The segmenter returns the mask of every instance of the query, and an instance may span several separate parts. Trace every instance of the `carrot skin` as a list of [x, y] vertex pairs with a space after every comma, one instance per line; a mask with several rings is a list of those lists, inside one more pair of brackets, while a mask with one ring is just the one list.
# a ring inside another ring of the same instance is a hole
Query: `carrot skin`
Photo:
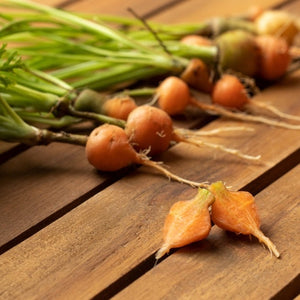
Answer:
[[206, 189], [198, 189], [197, 195], [191, 200], [175, 202], [171, 208], [166, 218], [164, 226], [163, 235], [164, 243], [156, 255], [156, 259], [160, 258], [167, 253], [168, 253], [171, 248], [178, 248], [203, 239], [207, 237], [211, 229], [211, 223], [209, 210], [209, 206], [213, 203], [214, 199], [213, 195]]
[[221, 181], [211, 184], [209, 189], [215, 197], [215, 201], [212, 205], [211, 216], [214, 223], [222, 229], [234, 232], [238, 234], [251, 235], [257, 237], [259, 241], [267, 246], [271, 253], [272, 253], [278, 258], [280, 255], [276, 247], [271, 241], [271, 240], [264, 235], [260, 229], [260, 220], [254, 198], [250, 193], [243, 191], [229, 191]]

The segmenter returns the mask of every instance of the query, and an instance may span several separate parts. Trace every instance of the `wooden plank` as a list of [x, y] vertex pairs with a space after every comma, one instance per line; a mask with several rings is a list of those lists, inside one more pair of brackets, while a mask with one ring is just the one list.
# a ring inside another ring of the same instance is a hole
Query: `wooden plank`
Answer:
[[0, 141], [0, 154], [4, 153], [9, 150], [16, 146], [18, 144], [5, 142], [4, 141]]
[[164, 23], [191, 22], [195, 22], [218, 16], [229, 16], [236, 15], [244, 13], [251, 7], [257, 5], [263, 8], [268, 8], [278, 4], [283, 1], [277, 0], [268, 0], [264, 1], [256, 0], [248, 0], [240, 1], [230, 0], [226, 1], [212, 0], [208, 1], [202, 0], [190, 0], [188, 1], [183, 1], [171, 10], [167, 10], [154, 17], [154, 19]]
[[70, 2], [67, 0], [43, 0], [45, 1], [37, 0], [33, 0], [33, 2], [41, 3], [52, 6], [57, 6]]
[[0, 192], [1, 196], [0, 207], [1, 216], [0, 221], [0, 228], [1, 232], [0, 241], [1, 246], [24, 231], [35, 225], [47, 217], [70, 203], [76, 199], [97, 186], [102, 184], [110, 176], [99, 176], [88, 163], [85, 156], [83, 147], [76, 147], [69, 145], [55, 145], [53, 144], [48, 146], [34, 147], [28, 150], [0, 166]]
[[[262, 229], [274, 241], [282, 255], [280, 259], [273, 258], [259, 244], [256, 239], [250, 240], [246, 237], [237, 236], [232, 234], [226, 234], [220, 229], [214, 226], [207, 240], [195, 244], [190, 247], [183, 248], [171, 255], [161, 263], [120, 293], [113, 299], [174, 299], [232, 299], [270, 299], [297, 276], [300, 268], [299, 253], [299, 247], [300, 229], [298, 220], [300, 212], [297, 192], [299, 188], [300, 166], [299, 166], [257, 195], [256, 199], [262, 222]], [[291, 299], [283, 297], [282, 299]]]
[[[166, 180], [158, 176], [149, 174], [147, 169], [143, 168], [124, 178], [93, 197], [58, 220], [2, 255], [0, 259], [3, 272], [0, 281], [4, 295], [11, 299], [21, 295], [27, 299], [34, 296], [61, 299], [69, 297], [90, 298], [111, 284], [158, 249], [161, 242], [161, 225], [171, 204], [181, 199], [188, 199], [195, 191], [180, 184], [168, 184]], [[173, 171], [184, 177], [198, 181], [206, 180], [213, 181], [222, 179], [234, 189], [240, 188], [260, 175], [269, 168], [300, 147], [299, 132], [260, 126], [254, 126], [258, 129], [255, 135], [236, 139], [219, 139], [234, 147], [241, 147], [242, 151], [258, 150], [270, 164], [266, 166], [246, 164], [229, 156], [212, 151], [208, 153], [206, 149], [197, 149], [181, 144], [174, 147], [162, 156]], [[300, 114], [300, 108], [298, 104], [299, 85], [290, 78], [284, 83], [287, 84], [284, 99], [287, 111]], [[263, 211], [262, 218], [271, 217], [271, 222], [267, 219], [264, 224], [269, 226], [267, 232], [278, 245], [279, 249], [285, 249], [272, 230], [273, 216], [273, 209], [268, 216]], [[269, 93], [273, 101], [282, 101], [279, 90], [285, 90], [285, 86], [282, 82], [281, 89], [277, 86], [276, 93]], [[222, 119], [210, 125], [210, 128], [226, 124]], [[286, 194], [279, 189], [277, 199], [285, 199]], [[18, 267], [18, 277], [14, 276], [16, 263]], [[295, 197], [295, 191], [291, 190], [291, 198]], [[286, 147], [282, 147], [283, 135]], [[265, 257], [269, 259], [265, 252], [260, 249]]]
[[73, 4], [69, 5], [67, 10], [84, 12], [88, 13], [105, 14], [124, 15], [129, 16], [133, 16], [129, 11], [128, 13], [128, 8], [134, 9], [134, 11], [140, 15], [148, 14], [149, 12], [174, 1], [170, 0], [162, 1], [158, 0], [148, 1], [130, 0], [126, 1], [112, 0], [108, 1], [86, 0], [84, 1], [78, 1]]

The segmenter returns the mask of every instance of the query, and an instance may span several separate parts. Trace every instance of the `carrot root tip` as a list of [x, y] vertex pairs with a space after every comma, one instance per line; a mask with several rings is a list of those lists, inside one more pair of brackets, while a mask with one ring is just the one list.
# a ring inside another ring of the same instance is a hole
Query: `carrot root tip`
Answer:
[[155, 259], [158, 260], [161, 258], [170, 251], [170, 249], [169, 245], [164, 244], [157, 252], [155, 256]]

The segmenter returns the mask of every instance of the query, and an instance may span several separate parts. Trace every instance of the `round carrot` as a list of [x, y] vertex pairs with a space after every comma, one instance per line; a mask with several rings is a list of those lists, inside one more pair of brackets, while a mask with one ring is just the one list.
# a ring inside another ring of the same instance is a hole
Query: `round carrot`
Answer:
[[89, 136], [86, 146], [86, 155], [89, 162], [97, 169], [103, 171], [115, 171], [130, 165], [134, 163], [141, 163], [142, 161], [128, 141], [128, 137], [123, 129], [114, 125], [104, 124], [94, 129]]
[[[284, 119], [292, 120], [296, 121], [300, 121], [300, 117], [295, 115], [288, 114], [279, 110], [273, 105], [252, 99], [248, 95], [244, 86], [236, 76], [229, 74], [225, 74], [216, 82], [211, 95], [213, 103], [220, 105], [226, 108], [232, 109], [245, 110], [247, 111], [255, 109], [255, 113], [259, 115], [258, 108], [262, 112], [267, 111], [273, 114], [277, 117]], [[259, 120], [263, 123], [267, 123], [273, 119], [261, 116]], [[283, 123], [277, 125], [284, 125], [288, 128], [290, 124], [293, 128], [293, 124]], [[248, 117], [244, 114], [243, 116], [245, 120], [248, 118], [255, 118], [255, 116], [248, 115], [250, 116]], [[237, 117], [237, 111], [236, 114]]]
[[213, 195], [207, 189], [199, 189], [197, 195], [191, 200], [175, 202], [171, 208], [166, 218], [163, 231], [163, 239], [164, 241], [162, 246], [156, 254], [156, 259], [158, 259], [165, 255], [172, 248], [178, 248], [203, 239], [207, 237], [211, 229], [211, 223], [209, 210], [209, 206], [213, 203], [214, 199]]
[[161, 82], [157, 90], [159, 107], [165, 111], [170, 115], [175, 115], [183, 112], [189, 103], [191, 97], [189, 88], [187, 84], [183, 80], [179, 78], [174, 76], [170, 76]]
[[171, 141], [178, 143], [182, 142], [199, 147], [208, 146], [208, 147], [220, 150], [248, 160], [258, 160], [261, 156], [252, 156], [241, 153], [239, 150], [235, 149], [227, 148], [221, 145], [210, 143], [202, 140], [201, 137], [190, 130], [185, 129], [183, 130], [179, 128], [173, 129], [173, 125], [172, 120], [166, 112], [158, 108], [145, 105], [137, 108], [132, 111], [129, 116], [126, 124], [125, 131], [127, 134], [130, 142], [137, 151], [145, 151], [152, 156], [166, 151], [170, 145]]
[[207, 93], [211, 92], [211, 91], [213, 87], [213, 83], [211, 77], [211, 73], [208, 67], [202, 60], [198, 59], [191, 59], [189, 64], [188, 66], [180, 76], [180, 78], [184, 80], [188, 85], [200, 91]]
[[258, 75], [263, 79], [268, 80], [275, 80], [279, 78], [285, 74], [287, 70], [290, 63], [291, 59], [289, 52], [289, 47], [287, 43], [284, 39], [266, 35], [256, 36], [256, 43], [258, 47], [259, 51], [259, 57], [258, 61], [259, 67]]
[[246, 92], [245, 88], [236, 76], [228, 74], [224, 74], [215, 84], [213, 88], [211, 96], [212, 98], [212, 102], [220, 105], [226, 107], [238, 109], [242, 109], [246, 103], [248, 103], [250, 99]]
[[158, 108], [146, 105], [138, 107], [131, 112], [128, 117], [125, 128], [125, 131], [130, 141], [133, 146], [137, 151], [144, 150], [148, 150], [149, 155], [155, 155], [163, 152], [167, 150], [170, 144], [172, 138], [173, 128], [173, 124], [171, 119], [168, 114], [164, 111]]
[[114, 118], [123, 120], [127, 120], [128, 116], [132, 110], [134, 110], [137, 106], [133, 98], [126, 96], [121, 97], [116, 97], [106, 100], [104, 104], [102, 109], [104, 114]]

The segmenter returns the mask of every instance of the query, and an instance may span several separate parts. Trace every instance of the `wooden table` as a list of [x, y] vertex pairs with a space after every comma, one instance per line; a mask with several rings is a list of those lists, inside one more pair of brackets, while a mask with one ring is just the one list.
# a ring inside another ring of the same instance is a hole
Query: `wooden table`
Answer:
[[[242, 136], [219, 136], [211, 139], [254, 155], [261, 154], [265, 164], [246, 163], [238, 158], [205, 148], [199, 149], [183, 144], [178, 144], [159, 157], [176, 173], [195, 181], [210, 181], [223, 180], [234, 189], [248, 190], [256, 196], [264, 233], [272, 239], [281, 253], [281, 259], [274, 258], [261, 246], [257, 240], [226, 233], [214, 225], [208, 239], [172, 252], [156, 265], [154, 255], [162, 241], [162, 228], [165, 217], [172, 203], [191, 198], [196, 191], [182, 184], [171, 182], [146, 167], [142, 167], [109, 174], [96, 172], [85, 160], [84, 148], [58, 144], [28, 148], [23, 146], [1, 143], [0, 166], [0, 250], [0, 299], [109, 299], [208, 299], [292, 299], [298, 295], [300, 286], [299, 267], [299, 238], [300, 140], [299, 131], [274, 128], [253, 123], [254, 133], [246, 133]], [[213, 16], [243, 13], [251, 4], [260, 4], [264, 7], [275, 7], [292, 12], [300, 16], [300, 1], [267, 0], [263, 1], [179, 0], [128, 1], [106, 0], [40, 0], [40, 2], [77, 12], [94, 12], [105, 14], [129, 15], [127, 8], [131, 6], [138, 14], [160, 22], [171, 23], [199, 21]], [[286, 112], [300, 115], [300, 72], [298, 71], [262, 91], [257, 100], [270, 102]], [[207, 124], [204, 129], [211, 129], [225, 125], [236, 125], [241, 123], [220, 118]]]

